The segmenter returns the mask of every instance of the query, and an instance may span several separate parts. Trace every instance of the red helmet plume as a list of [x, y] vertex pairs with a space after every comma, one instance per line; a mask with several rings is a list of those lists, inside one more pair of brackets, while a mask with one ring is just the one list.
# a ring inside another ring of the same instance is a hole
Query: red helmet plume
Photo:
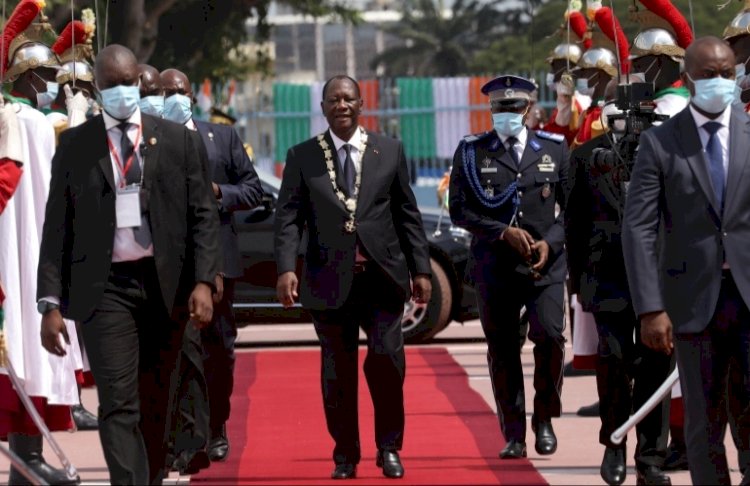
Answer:
[[595, 19], [600, 29], [611, 41], [616, 43], [618, 47], [621, 67], [620, 69], [622, 73], [628, 73], [630, 69], [629, 52], [629, 43], [618, 20], [609, 7], [602, 7], [596, 11]]

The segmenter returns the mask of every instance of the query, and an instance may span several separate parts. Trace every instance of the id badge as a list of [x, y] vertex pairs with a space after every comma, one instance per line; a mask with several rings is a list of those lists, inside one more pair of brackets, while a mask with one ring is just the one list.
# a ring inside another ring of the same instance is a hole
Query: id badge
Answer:
[[140, 196], [140, 187], [137, 185], [132, 185], [124, 188], [118, 188], [116, 196], [116, 217], [118, 229], [126, 228], [139, 227], [141, 223]]

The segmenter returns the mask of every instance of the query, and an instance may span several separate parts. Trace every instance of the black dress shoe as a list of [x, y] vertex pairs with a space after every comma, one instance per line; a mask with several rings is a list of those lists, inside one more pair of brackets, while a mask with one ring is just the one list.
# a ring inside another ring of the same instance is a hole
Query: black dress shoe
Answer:
[[214, 432], [213, 431], [207, 447], [207, 451], [210, 461], [217, 462], [222, 462], [226, 460], [229, 450], [229, 444], [226, 432], [226, 426], [224, 425], [218, 431]]
[[551, 455], [557, 450], [557, 439], [554, 432], [551, 421], [543, 421], [533, 425], [532, 423], [532, 428], [536, 434], [535, 447], [536, 452], [541, 455]]
[[201, 449], [202, 450], [186, 450], [178, 454], [172, 465], [172, 469], [178, 471], [182, 475], [190, 475], [197, 474], [202, 469], [208, 468], [210, 465], [209, 457], [206, 451]]
[[598, 401], [590, 405], [580, 407], [576, 413], [576, 415], [584, 417], [600, 417], [600, 404]]
[[389, 451], [379, 450], [376, 459], [376, 466], [382, 468], [383, 475], [390, 478], [400, 478], [404, 476], [404, 469], [397, 451]]
[[596, 371], [592, 369], [580, 369], [573, 367], [572, 361], [564, 365], [563, 372], [564, 377], [589, 376], [596, 376]]
[[658, 466], [648, 466], [644, 468], [637, 468], [636, 471], [637, 476], [636, 481], [636, 485], [653, 486], [671, 486], [671, 479], [665, 474], [662, 471]]
[[87, 410], [81, 405], [77, 405], [71, 406], [71, 413], [77, 430], [82, 431], [98, 430], [98, 420], [96, 416]]
[[[62, 469], [55, 468], [46, 463], [43, 458], [35, 458], [26, 462], [27, 467], [38, 475], [46, 484], [55, 485], [71, 486], [81, 484], [79, 475], [72, 479], [68, 478], [67, 473]], [[8, 479], [8, 484], [17, 485], [28, 485], [32, 484], [18, 471], [13, 467], [11, 467]]]
[[507, 444], [505, 448], [498, 454], [501, 459], [514, 459], [523, 458], [527, 457], [527, 450], [525, 442], [518, 441], [512, 438]]
[[600, 473], [602, 478], [608, 485], [617, 486], [623, 483], [626, 477], [625, 448], [623, 447], [614, 448], [610, 447], [606, 447], [600, 469]]
[[669, 445], [664, 463], [662, 467], [662, 471], [667, 471], [688, 470], [688, 460], [686, 451], [684, 447], [678, 447], [674, 442]]
[[336, 465], [334, 470], [331, 475], [331, 479], [351, 479], [356, 478], [356, 465], [348, 463], [342, 463]]

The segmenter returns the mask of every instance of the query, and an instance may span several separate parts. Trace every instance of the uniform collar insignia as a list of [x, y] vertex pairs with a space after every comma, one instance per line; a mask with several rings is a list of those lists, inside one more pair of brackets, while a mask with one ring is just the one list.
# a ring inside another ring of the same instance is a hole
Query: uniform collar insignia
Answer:
[[541, 150], [542, 148], [541, 144], [537, 141], [532, 139], [532, 140], [529, 141], [529, 145], [531, 146], [533, 150], [537, 152]]

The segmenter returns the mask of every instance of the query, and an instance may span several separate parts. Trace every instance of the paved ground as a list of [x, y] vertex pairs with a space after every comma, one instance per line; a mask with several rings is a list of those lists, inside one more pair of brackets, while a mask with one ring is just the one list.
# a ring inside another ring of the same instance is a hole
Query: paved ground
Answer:
[[[575, 412], [580, 406], [592, 403], [596, 400], [595, 382], [592, 376], [566, 378], [563, 391], [563, 416], [553, 423], [559, 442], [558, 452], [552, 456], [539, 457], [533, 450], [533, 436], [530, 431], [528, 436], [530, 458], [535, 466], [550, 484], [557, 485], [578, 484], [603, 484], [598, 472], [604, 448], [598, 444], [599, 418], [585, 418], [576, 416]], [[494, 409], [485, 356], [486, 351], [478, 321], [471, 321], [463, 325], [454, 323], [437, 338], [433, 346], [446, 346], [470, 377], [470, 383]], [[74, 433], [57, 433], [56, 438], [77, 468], [85, 484], [107, 484], [107, 473], [101, 449], [96, 432], [78, 432]], [[295, 347], [310, 345], [315, 345], [316, 339], [311, 324], [286, 324], [282, 325], [257, 325], [240, 329], [240, 343], [247, 348], [240, 352], [260, 352], [268, 347], [285, 347], [293, 343]], [[527, 403], [531, 403], [533, 360], [531, 349], [528, 345], [524, 348], [523, 361], [526, 381]], [[733, 482], [738, 484], [740, 477], [736, 469], [736, 456], [734, 447], [728, 443], [727, 448], [730, 464], [733, 469]], [[91, 410], [96, 410], [96, 396], [94, 390], [84, 390], [83, 403]], [[673, 484], [689, 484], [689, 475], [685, 472], [671, 474]], [[629, 473], [625, 484], [635, 484], [635, 474], [632, 467], [632, 447], [628, 451]], [[7, 478], [8, 462], [0, 456], [0, 482]], [[187, 484], [189, 479], [173, 473], [169, 479], [168, 484]], [[57, 464], [50, 448], [46, 447], [46, 456], [51, 463]], [[634, 438], [632, 432], [628, 440], [634, 445]], [[405, 465], [408, 470], [408, 457], [403, 457]]]

